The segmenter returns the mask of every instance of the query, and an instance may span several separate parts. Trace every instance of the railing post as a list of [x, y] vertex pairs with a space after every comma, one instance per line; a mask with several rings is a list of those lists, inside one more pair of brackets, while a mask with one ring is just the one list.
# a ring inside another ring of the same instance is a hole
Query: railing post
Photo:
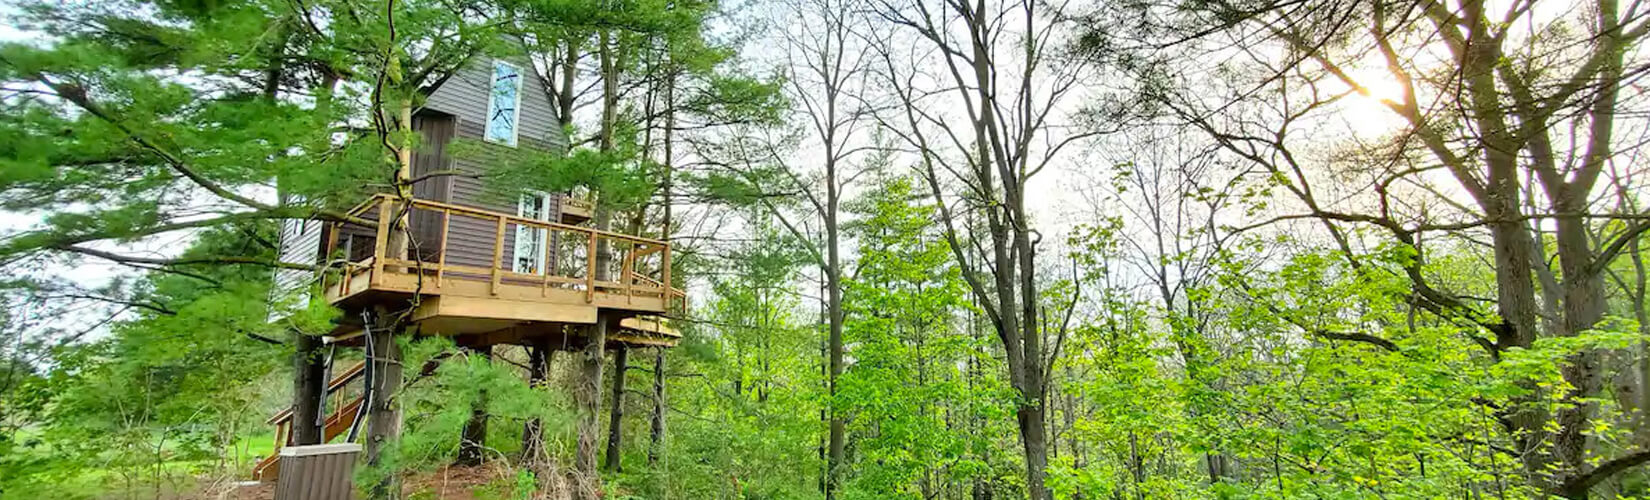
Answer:
[[[332, 222], [323, 226], [328, 234], [321, 258], [322, 266], [320, 279], [323, 287], [324, 294], [330, 286], [326, 284], [328, 270], [331, 266], [333, 254], [336, 250], [339, 234], [343, 226], [342, 223]], [[343, 279], [340, 284], [340, 297], [347, 292], [347, 285], [348, 273], [348, 255], [343, 260], [345, 265], [339, 266], [343, 271]]]
[[588, 233], [586, 282], [587, 286], [586, 293], [586, 302], [589, 303], [593, 302], [596, 285], [596, 269], [597, 233], [593, 231]]
[[544, 272], [544, 282], [538, 288], [538, 294], [541, 297], [548, 297], [549, 293], [549, 269], [556, 265], [556, 259], [549, 249], [549, 241], [551, 241], [551, 232], [548, 225], [539, 231], [544, 231], [544, 237], [542, 242], [544, 245], [544, 265], [540, 272]]
[[438, 250], [438, 265], [436, 271], [436, 286], [439, 290], [443, 285], [444, 271], [447, 254], [449, 229], [450, 225], [451, 210], [444, 208], [443, 211], [442, 228], [440, 237], [441, 241]]
[[623, 268], [621, 272], [621, 278], [624, 286], [627, 304], [633, 302], [633, 289], [635, 262], [638, 245], [635, 241], [630, 241], [628, 244], [629, 249], [622, 263]]
[[328, 233], [328, 237], [321, 257], [323, 262], [330, 262], [333, 253], [336, 249], [339, 238], [339, 233], [342, 227], [342, 223], [333, 222], [326, 225], [326, 229]]
[[672, 261], [671, 260], [671, 247], [669, 243], [663, 243], [662, 254], [662, 261], [661, 282], [663, 289], [662, 293], [663, 305], [667, 312], [670, 307], [673, 294], [673, 286], [671, 278]]
[[495, 243], [491, 276], [490, 294], [497, 295], [500, 282], [502, 261], [502, 256], [504, 237], [507, 224], [507, 220], [506, 216], [500, 215], [497, 219], [497, 226], [495, 236]]
[[380, 198], [378, 208], [379, 208], [378, 227], [376, 236], [374, 262], [369, 280], [371, 285], [377, 286], [381, 283], [384, 266], [388, 249], [390, 230], [394, 223], [390, 220], [392, 216], [391, 205]]

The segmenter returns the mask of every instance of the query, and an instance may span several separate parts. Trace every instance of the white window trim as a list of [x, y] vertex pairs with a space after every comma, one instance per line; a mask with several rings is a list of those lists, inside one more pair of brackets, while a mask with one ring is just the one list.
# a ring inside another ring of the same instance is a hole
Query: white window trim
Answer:
[[[521, 127], [520, 116], [523, 103], [522, 88], [522, 83], [527, 77], [520, 66], [501, 59], [494, 59], [494, 65], [489, 67], [487, 86], [487, 96], [488, 108], [483, 123], [483, 138], [487, 142], [514, 147], [517, 147]], [[490, 133], [490, 122], [496, 111], [494, 93], [497, 75], [496, 69], [499, 64], [507, 66], [515, 70], [517, 76], [515, 97], [517, 101], [513, 111], [511, 134], [507, 142], [501, 142], [493, 138]]]
[[[518, 224], [511, 263], [511, 270], [518, 273], [543, 275], [547, 273], [548, 258], [546, 258], [547, 250], [550, 244], [548, 230], [544, 228], [536, 228]], [[533, 257], [536, 267], [536, 271], [523, 270], [520, 266], [520, 254], [524, 236], [536, 233], [539, 246]], [[538, 219], [549, 223], [552, 199], [548, 193], [540, 191], [526, 191], [518, 197], [517, 212], [518, 217], [527, 218], [522, 208], [524, 199], [530, 195], [542, 197], [543, 206]]]

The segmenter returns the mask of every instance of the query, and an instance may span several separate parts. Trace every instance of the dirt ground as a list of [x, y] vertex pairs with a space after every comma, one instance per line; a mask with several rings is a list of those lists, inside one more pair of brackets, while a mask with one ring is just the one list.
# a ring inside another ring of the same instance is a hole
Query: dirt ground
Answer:
[[[444, 500], [478, 500], [477, 491], [511, 482], [514, 473], [505, 467], [493, 465], [482, 465], [473, 467], [453, 466], [426, 473], [416, 474], [403, 481], [403, 492], [405, 498], [436, 498]], [[193, 498], [203, 500], [274, 500], [275, 483], [252, 483], [237, 485], [222, 485]], [[506, 490], [496, 493], [490, 497], [508, 497], [510, 493]]]

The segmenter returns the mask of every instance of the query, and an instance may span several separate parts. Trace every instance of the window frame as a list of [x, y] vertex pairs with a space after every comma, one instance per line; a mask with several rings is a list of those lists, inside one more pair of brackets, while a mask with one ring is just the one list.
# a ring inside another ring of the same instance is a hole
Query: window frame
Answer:
[[[522, 93], [523, 81], [526, 77], [521, 66], [503, 59], [494, 59], [493, 64], [490, 68], [487, 90], [487, 111], [483, 121], [483, 138], [485, 142], [513, 147], [518, 146], [521, 126], [520, 119], [523, 98]], [[516, 76], [514, 97], [515, 101], [511, 119], [510, 136], [507, 141], [493, 137], [491, 124], [496, 111], [497, 98], [498, 70], [500, 65], [506, 66], [514, 70]]]
[[[549, 260], [546, 258], [550, 244], [550, 235], [547, 229], [517, 224], [515, 240], [512, 247], [511, 271], [515, 273], [544, 275], [548, 274]], [[535, 190], [527, 190], [518, 196], [517, 211], [518, 217], [546, 222], [550, 222], [550, 217], [553, 207], [554, 199], [549, 193]], [[536, 270], [525, 270], [520, 266], [522, 246], [527, 238], [537, 241], [538, 246], [532, 259], [536, 266]], [[543, 201], [538, 218], [528, 217], [523, 209], [529, 197], [535, 197]]]

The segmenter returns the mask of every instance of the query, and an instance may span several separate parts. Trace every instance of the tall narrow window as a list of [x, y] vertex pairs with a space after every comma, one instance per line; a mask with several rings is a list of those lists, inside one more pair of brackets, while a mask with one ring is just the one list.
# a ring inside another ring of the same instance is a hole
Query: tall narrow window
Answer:
[[[546, 228], [517, 225], [512, 271], [520, 273], [533, 274], [541, 274], [545, 273], [546, 259], [547, 232]], [[518, 202], [518, 216], [528, 219], [545, 221], [549, 219], [550, 198], [547, 194], [530, 192], [522, 194]]]
[[520, 68], [504, 61], [494, 61], [493, 72], [485, 133], [485, 141], [513, 146], [517, 144], [519, 110], [522, 76]]

